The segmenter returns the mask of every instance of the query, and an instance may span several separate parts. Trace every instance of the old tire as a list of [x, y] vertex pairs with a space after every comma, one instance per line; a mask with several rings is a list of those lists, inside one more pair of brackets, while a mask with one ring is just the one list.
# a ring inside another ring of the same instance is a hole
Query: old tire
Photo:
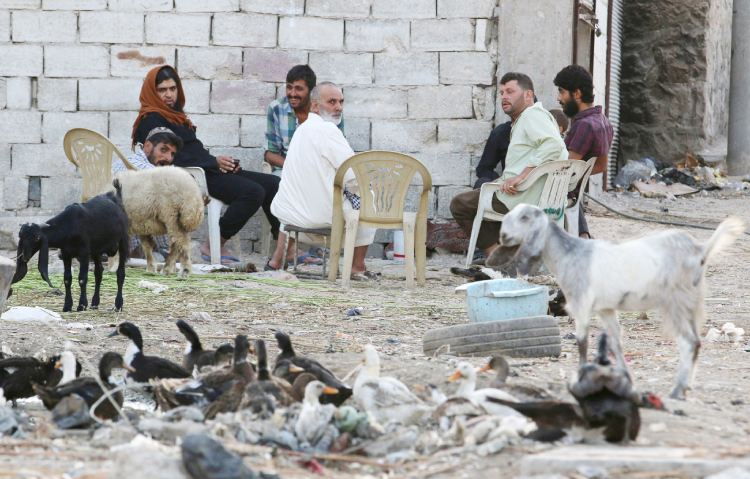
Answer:
[[426, 332], [423, 338], [424, 355], [433, 356], [439, 348], [446, 345], [450, 347], [450, 355], [483, 357], [497, 355], [516, 357], [558, 357], [561, 353], [561, 340], [557, 321], [551, 316], [544, 315], [506, 320], [467, 324], [437, 329]]

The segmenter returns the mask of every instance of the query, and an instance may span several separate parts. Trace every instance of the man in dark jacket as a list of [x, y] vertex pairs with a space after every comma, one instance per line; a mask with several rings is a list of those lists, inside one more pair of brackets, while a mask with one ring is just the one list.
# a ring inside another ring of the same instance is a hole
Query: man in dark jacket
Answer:
[[[474, 185], [474, 189], [479, 189], [485, 183], [493, 181], [499, 178], [505, 166], [505, 159], [510, 141], [512, 122], [508, 122], [501, 124], [492, 130], [486, 144], [481, 158], [476, 168], [477, 179]], [[495, 170], [500, 164], [500, 172]]]

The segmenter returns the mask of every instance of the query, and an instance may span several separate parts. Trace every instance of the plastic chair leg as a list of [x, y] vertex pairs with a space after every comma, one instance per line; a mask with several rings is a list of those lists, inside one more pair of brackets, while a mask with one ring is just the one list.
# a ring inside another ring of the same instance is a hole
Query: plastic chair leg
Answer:
[[236, 258], [241, 261], [242, 259], [241, 254], [242, 256], [240, 234], [239, 232], [232, 238], [233, 246], [233, 253]]
[[414, 286], [414, 275], [415, 253], [415, 222], [404, 222], [403, 227], [405, 255], [405, 265], [406, 285], [407, 289], [412, 289]]
[[575, 206], [575, 207], [565, 210], [564, 214], [565, 220], [565, 230], [571, 235], [575, 237], [579, 237], [578, 224], [579, 217], [580, 211], [580, 203]]
[[353, 260], [353, 254], [356, 240], [356, 236], [358, 225], [358, 218], [347, 218], [345, 225], [345, 239], [342, 278], [342, 287], [346, 289], [350, 288], [350, 283]]
[[262, 216], [262, 223], [261, 246], [261, 253], [264, 258], [267, 258], [270, 254], [270, 247], [272, 238], [271, 229], [271, 225], [264, 213]]
[[290, 236], [290, 233], [286, 233], [285, 236], [285, 243], [281, 261], [282, 265], [282, 269], [286, 271], [288, 268], [288, 264], [286, 260], [287, 253], [286, 253], [288, 249]]
[[221, 238], [220, 234], [219, 221], [223, 204], [222, 202], [212, 197], [211, 200], [207, 207], [208, 211], [209, 241], [212, 264], [221, 264]]
[[468, 269], [473, 260], [474, 251], [476, 248], [476, 244], [479, 232], [483, 218], [484, 210], [480, 204], [472, 228], [467, 256], [466, 266]]

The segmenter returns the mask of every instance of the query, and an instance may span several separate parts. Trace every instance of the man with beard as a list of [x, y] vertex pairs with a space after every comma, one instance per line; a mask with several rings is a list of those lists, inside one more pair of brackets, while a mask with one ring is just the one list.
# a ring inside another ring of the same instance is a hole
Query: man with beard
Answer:
[[[503, 111], [512, 119], [511, 139], [505, 160], [505, 167], [501, 176], [492, 182], [501, 182], [500, 192], [493, 196], [492, 208], [499, 213], [507, 213], [520, 203], [538, 204], [544, 184], [538, 181], [525, 191], [519, 193], [515, 187], [536, 167], [547, 162], [567, 158], [567, 152], [554, 117], [538, 102], [534, 103], [533, 81], [524, 73], [510, 72], [501, 77], [501, 98]], [[477, 214], [480, 189], [459, 194], [451, 200], [450, 208], [452, 215], [467, 236], [471, 235], [474, 220]], [[479, 231], [476, 246], [484, 251], [488, 256], [498, 245], [500, 222], [488, 222], [484, 221]]]
[[[342, 117], [344, 99], [340, 87], [330, 82], [323, 82], [315, 87], [311, 94], [311, 110], [305, 123], [300, 125], [290, 143], [280, 187], [271, 208], [282, 224], [281, 229], [287, 224], [312, 229], [331, 228], [333, 212], [333, 188], [334, 178], [339, 167], [354, 154], [343, 134], [337, 127]], [[374, 239], [375, 229], [360, 226], [357, 231], [351, 277], [358, 279], [376, 279], [376, 274], [366, 269], [364, 262], [367, 249]], [[345, 175], [344, 208], [359, 209], [359, 190], [354, 173], [350, 170]], [[279, 269], [282, 265], [285, 237], [281, 232], [276, 250], [267, 265], [266, 269]], [[312, 244], [321, 244], [323, 239], [300, 233], [300, 240]], [[294, 241], [290, 238], [287, 256], [291, 255], [295, 248]]]
[[[182, 167], [201, 167], [205, 171], [209, 195], [228, 205], [227, 209], [219, 222], [222, 246], [221, 251], [222, 263], [238, 262], [237, 258], [231, 257], [224, 247], [225, 242], [240, 231], [249, 219], [262, 207], [272, 227], [272, 234], [278, 234], [279, 223], [270, 210], [271, 203], [278, 189], [279, 177], [241, 169], [238, 161], [229, 156], [212, 156], [196, 136], [196, 128], [183, 111], [185, 103], [185, 95], [177, 72], [170, 65], [153, 68], [147, 75], [140, 94], [141, 107], [132, 131], [133, 149], [138, 144], [145, 144], [149, 132], [158, 127], [168, 128], [183, 140], [183, 148], [176, 152], [173, 164]], [[207, 240], [201, 245], [200, 250], [203, 258], [210, 262], [210, 246]]]
[[[572, 118], [573, 125], [565, 138], [565, 143], [568, 150], [570, 159], [578, 159], [586, 161], [596, 156], [596, 161], [591, 173], [593, 175], [605, 172], [607, 167], [607, 161], [613, 138], [613, 127], [607, 118], [603, 115], [601, 106], [594, 106], [593, 79], [586, 69], [577, 65], [569, 65], [560, 71], [556, 76], [553, 82], [558, 88], [558, 102], [563, 106], [563, 111], [567, 117]], [[579, 215], [579, 237], [584, 238], [590, 238], [588, 226], [581, 207]], [[583, 194], [578, 187], [571, 195]]]

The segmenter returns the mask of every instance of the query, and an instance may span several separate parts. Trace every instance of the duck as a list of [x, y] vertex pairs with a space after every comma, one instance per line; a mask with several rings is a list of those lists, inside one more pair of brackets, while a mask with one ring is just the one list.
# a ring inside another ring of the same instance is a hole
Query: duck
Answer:
[[506, 392], [520, 401], [533, 401], [552, 397], [549, 392], [542, 388], [527, 384], [520, 384], [516, 383], [510, 384], [506, 382], [510, 369], [506, 360], [501, 356], [493, 356], [487, 364], [476, 373], [480, 374], [491, 370], [497, 373], [488, 386], [491, 388], [498, 389]]
[[[50, 387], [59, 385], [65, 373], [59, 370], [63, 367], [62, 355], [55, 355], [43, 361], [33, 357], [11, 357], [0, 361], [0, 386], [3, 390], [5, 399], [11, 401], [16, 408], [18, 399], [29, 398], [35, 395], [33, 383]], [[82, 370], [81, 364], [73, 358], [76, 366], [67, 368], [68, 374], [65, 380], [74, 379]]]
[[[47, 387], [36, 384], [32, 386], [48, 410], [52, 410], [63, 399], [75, 394], [84, 400], [90, 408], [104, 395], [100, 385], [96, 378], [82, 377], [54, 387]], [[112, 375], [115, 368], [121, 368], [134, 373], [133, 368], [125, 363], [121, 355], [115, 352], [106, 352], [99, 361], [99, 378], [106, 388], [112, 390], [115, 386], [115, 379]], [[102, 419], [114, 419], [119, 413], [109, 400], [104, 399], [97, 407], [95, 414]], [[122, 407], [124, 398], [122, 391], [111, 394], [118, 406]]]
[[474, 404], [486, 410], [489, 414], [501, 416], [522, 416], [522, 414], [506, 406], [493, 402], [487, 401], [487, 397], [493, 397], [512, 402], [517, 402], [516, 398], [504, 391], [492, 388], [487, 388], [476, 390], [476, 370], [473, 365], [467, 362], [459, 362], [455, 372], [448, 380], [448, 382], [460, 381], [459, 387], [455, 394], [456, 397], [464, 398], [469, 400]]
[[[177, 327], [187, 340], [186, 348], [184, 352], [182, 365], [187, 371], [192, 371], [195, 366], [199, 371], [205, 366], [213, 366], [217, 365], [217, 357], [226, 359], [228, 353], [227, 348], [233, 349], [231, 345], [226, 345], [221, 354], [218, 349], [204, 349], [198, 336], [194, 329], [185, 321], [181, 319], [176, 322]], [[228, 357], [231, 361], [232, 354], [230, 353]]]
[[153, 379], [176, 378], [186, 378], [191, 377], [191, 373], [178, 364], [163, 358], [155, 356], [146, 356], [143, 352], [143, 341], [141, 333], [139, 329], [135, 324], [128, 322], [123, 322], [118, 325], [114, 332], [108, 335], [111, 337], [122, 335], [129, 339], [129, 342], [125, 353], [124, 360], [127, 365], [135, 370], [127, 372], [127, 378], [134, 383], [143, 387], [148, 387], [149, 380]]
[[269, 369], [268, 371], [266, 345], [264, 340], [257, 340], [255, 349], [257, 361], [257, 376], [256, 380], [248, 383], [245, 390], [243, 402], [241, 408], [249, 408], [256, 412], [260, 409], [262, 409], [262, 405], [257, 403], [256, 399], [260, 398], [262, 404], [266, 404], [266, 397], [269, 395], [274, 398], [275, 403], [271, 408], [272, 412], [276, 405], [285, 407], [294, 402], [292, 396], [294, 392], [291, 384], [281, 377], [271, 376]]
[[[291, 369], [285, 369], [285, 363], [289, 362], [308, 373], [312, 374], [319, 380], [325, 384], [339, 391], [336, 395], [325, 395], [320, 399], [323, 404], [333, 404], [338, 407], [342, 405], [352, 394], [352, 389], [341, 381], [329, 370], [313, 359], [297, 356], [293, 348], [289, 336], [281, 331], [277, 331], [275, 335], [278, 345], [281, 351], [277, 357], [273, 373], [274, 376], [281, 377], [292, 385], [299, 373], [292, 372]], [[290, 371], [285, 374], [284, 371]]]
[[256, 373], [246, 359], [250, 348], [247, 336], [239, 334], [235, 339], [235, 354], [231, 372], [221, 377], [219, 370], [210, 377], [205, 378], [206, 387], [212, 387], [216, 391], [224, 391], [207, 405], [203, 407], [205, 419], [214, 419], [218, 413], [238, 411], [242, 403], [246, 385], [256, 379]]
[[413, 387], [417, 390], [424, 394], [426, 393], [428, 396], [426, 399], [427, 402], [434, 406], [439, 406], [449, 399], [436, 384], [428, 383], [425, 387], [418, 384], [414, 384]]
[[369, 344], [365, 346], [363, 362], [364, 366], [358, 375], [353, 390], [353, 394], [361, 406], [368, 414], [372, 414], [378, 423], [383, 424], [390, 422], [398, 422], [406, 426], [414, 425], [428, 412], [433, 409], [413, 394], [409, 390], [402, 382], [393, 377], [380, 377], [380, 359], [373, 345]]
[[304, 398], [306, 386], [311, 382], [317, 380], [317, 379], [314, 375], [310, 373], [303, 372], [299, 374], [292, 385], [292, 398], [294, 402], [302, 402]]
[[322, 395], [331, 395], [339, 393], [336, 389], [326, 385], [322, 381], [315, 380], [307, 384], [301, 410], [294, 426], [295, 433], [300, 442], [306, 442], [313, 446], [322, 438], [326, 430], [329, 426], [337, 409], [333, 404], [321, 404], [320, 399]]

